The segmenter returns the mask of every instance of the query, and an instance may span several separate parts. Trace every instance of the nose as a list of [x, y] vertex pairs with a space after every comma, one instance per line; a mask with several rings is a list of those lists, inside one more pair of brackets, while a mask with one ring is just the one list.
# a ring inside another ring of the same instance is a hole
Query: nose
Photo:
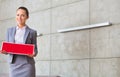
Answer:
[[17, 16], [18, 19], [21, 19], [21, 16]]

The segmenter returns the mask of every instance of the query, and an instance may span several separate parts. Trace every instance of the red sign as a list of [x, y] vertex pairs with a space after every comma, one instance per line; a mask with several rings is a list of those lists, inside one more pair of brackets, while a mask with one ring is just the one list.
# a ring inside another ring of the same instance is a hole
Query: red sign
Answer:
[[19, 44], [6, 42], [3, 42], [2, 45], [1, 49], [2, 48], [1, 50], [3, 51], [3, 50], [7, 52], [8, 53], [15, 54], [26, 55], [30, 54], [34, 54], [34, 45], [32, 44]]

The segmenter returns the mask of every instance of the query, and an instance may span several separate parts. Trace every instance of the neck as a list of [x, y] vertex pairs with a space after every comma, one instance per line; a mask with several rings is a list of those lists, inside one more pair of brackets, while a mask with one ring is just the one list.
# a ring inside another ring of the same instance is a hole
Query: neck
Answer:
[[25, 24], [19, 24], [18, 27], [21, 28], [25, 26]]

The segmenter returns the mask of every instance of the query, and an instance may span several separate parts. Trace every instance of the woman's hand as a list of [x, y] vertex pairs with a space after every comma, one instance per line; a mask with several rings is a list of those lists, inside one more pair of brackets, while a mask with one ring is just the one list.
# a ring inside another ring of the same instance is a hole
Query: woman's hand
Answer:
[[33, 58], [34, 56], [34, 54], [29, 54], [26, 56]]
[[6, 51], [2, 50], [0, 50], [0, 53], [4, 54], [8, 54]]

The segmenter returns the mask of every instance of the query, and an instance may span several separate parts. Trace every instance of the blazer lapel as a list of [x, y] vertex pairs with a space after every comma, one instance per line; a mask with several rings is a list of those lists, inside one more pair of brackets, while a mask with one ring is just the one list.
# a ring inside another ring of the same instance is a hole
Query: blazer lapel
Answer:
[[12, 41], [10, 42], [15, 42], [15, 39], [16, 27], [13, 27], [12, 34]]
[[30, 31], [28, 26], [26, 26], [26, 29], [25, 34], [23, 40], [25, 44], [26, 42], [26, 40], [28, 35]]

